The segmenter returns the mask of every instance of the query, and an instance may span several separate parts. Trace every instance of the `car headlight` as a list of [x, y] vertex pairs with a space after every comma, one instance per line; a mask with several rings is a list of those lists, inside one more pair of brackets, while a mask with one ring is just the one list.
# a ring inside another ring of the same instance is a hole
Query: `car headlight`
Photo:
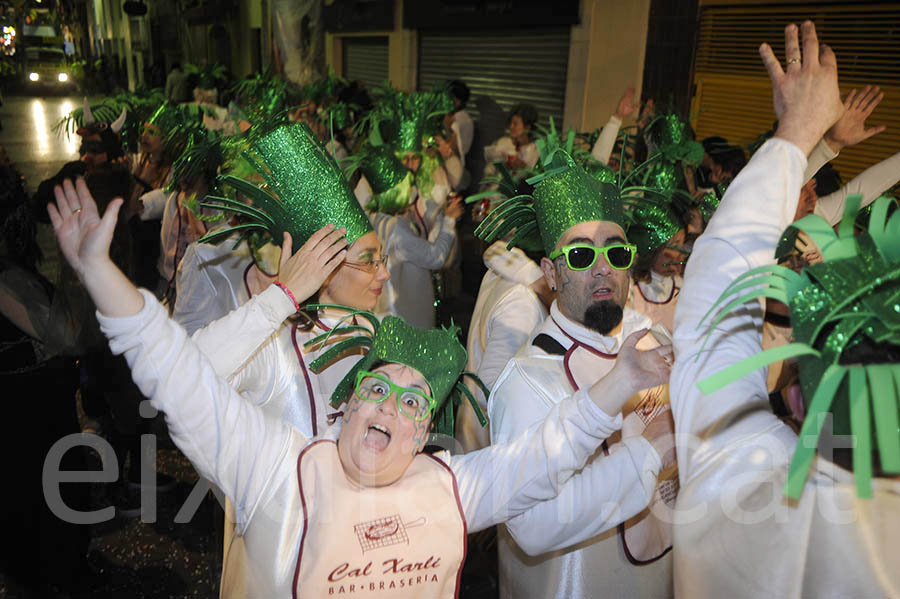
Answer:
[[39, 80], [39, 74], [35, 72], [31, 72], [29, 75], [29, 80], [33, 82], [35, 82]]
[[65, 73], [59, 73], [58, 76], [58, 81], [61, 82], [66, 82], [68, 79], [68, 75]]

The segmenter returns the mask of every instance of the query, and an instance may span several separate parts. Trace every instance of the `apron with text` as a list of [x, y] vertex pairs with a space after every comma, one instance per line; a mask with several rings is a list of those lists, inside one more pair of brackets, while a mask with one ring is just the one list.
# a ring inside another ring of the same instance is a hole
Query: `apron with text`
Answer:
[[418, 454], [399, 482], [380, 488], [361, 488], [350, 482], [344, 474], [335, 441], [324, 440], [309, 445], [298, 457], [298, 476], [305, 523], [294, 581], [294, 598], [355, 597], [386, 598], [421, 597], [456, 598], [466, 550], [466, 526], [454, 476], [445, 463], [431, 456]]

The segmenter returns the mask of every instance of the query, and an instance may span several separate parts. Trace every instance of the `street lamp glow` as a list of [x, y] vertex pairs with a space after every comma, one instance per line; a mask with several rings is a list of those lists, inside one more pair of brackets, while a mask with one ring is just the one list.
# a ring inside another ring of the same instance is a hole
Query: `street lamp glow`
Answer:
[[31, 72], [29, 75], [29, 80], [33, 82], [35, 82], [39, 80], [39, 74], [35, 72]]
[[68, 79], [68, 75], [65, 73], [59, 73], [58, 76], [58, 81], [61, 82], [66, 82]]

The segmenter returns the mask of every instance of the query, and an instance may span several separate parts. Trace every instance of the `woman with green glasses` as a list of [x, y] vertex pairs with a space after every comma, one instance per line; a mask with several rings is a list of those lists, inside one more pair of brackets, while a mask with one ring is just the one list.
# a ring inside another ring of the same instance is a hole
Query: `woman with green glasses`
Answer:
[[[371, 322], [374, 334], [341, 341], [321, 353], [313, 368], [325, 367], [332, 354], [347, 351], [353, 345], [368, 352], [333, 391], [332, 403], [346, 401], [341, 430], [314, 440], [241, 398], [229, 384], [216, 375], [209, 361], [151, 294], [133, 286], [108, 257], [109, 246], [121, 200], [113, 200], [102, 219], [86, 187], [79, 181], [76, 189], [67, 181], [48, 210], [62, 251], [94, 300], [100, 322], [114, 352], [124, 354], [141, 389], [166, 416], [172, 438], [202, 474], [221, 488], [234, 504], [238, 531], [244, 538], [244, 587], [227, 589], [234, 596], [279, 597], [347, 597], [363, 593], [370, 597], [457, 597], [467, 534], [516, 517], [544, 503], [549, 514], [565, 512], [548, 503], [577, 478], [582, 467], [608, 436], [622, 426], [620, 407], [641, 386], [659, 384], [669, 372], [661, 353], [635, 350], [640, 333], [632, 335], [621, 346], [619, 363], [607, 376], [558, 404], [541, 422], [510, 442], [460, 456], [423, 454], [433, 422], [445, 433], [447, 397], [459, 389], [466, 353], [453, 330], [419, 330], [392, 316], [380, 323], [368, 312], [356, 315]], [[289, 317], [301, 300], [290, 289], [271, 286], [248, 304], [269, 303], [275, 319]], [[609, 506], [610, 520], [630, 516], [598, 486], [591, 499], [595, 506]], [[611, 478], [621, 456], [608, 458]], [[543, 519], [548, 530], [558, 525], [551, 517]], [[320, 255], [322, 270], [334, 262]], [[327, 334], [315, 343], [328, 344]]]

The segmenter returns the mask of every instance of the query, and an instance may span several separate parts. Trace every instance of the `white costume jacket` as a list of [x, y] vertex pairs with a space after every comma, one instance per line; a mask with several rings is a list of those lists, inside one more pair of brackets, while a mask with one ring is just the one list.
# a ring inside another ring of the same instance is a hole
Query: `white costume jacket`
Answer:
[[[148, 292], [142, 290], [145, 304], [140, 313], [122, 318], [97, 317], [114, 353], [124, 353], [138, 387], [166, 417], [173, 440], [201, 473], [221, 488], [234, 503], [237, 525], [247, 549], [241, 588], [222, 590], [225, 596], [266, 598], [319, 596], [322, 588], [338, 597], [356, 596], [362, 584], [377, 597], [446, 597], [456, 593], [446, 577], [456, 575], [464, 551], [465, 531], [477, 531], [539, 506], [556, 512], [552, 499], [584, 475], [579, 473], [600, 444], [623, 424], [621, 416], [609, 417], [583, 391], [553, 407], [545, 417], [510, 443], [459, 456], [418, 456], [400, 483], [377, 489], [347, 489], [345, 477], [334, 477], [334, 446], [327, 437], [321, 447], [297, 430], [241, 398], [231, 386], [218, 376], [206, 356]], [[294, 311], [292, 303], [278, 288], [269, 288], [241, 308], [248, 326], [277, 326]], [[444, 561], [437, 581], [428, 575], [436, 560], [432, 522], [439, 523], [438, 531], [457, 531], [451, 536], [442, 536]], [[405, 492], [406, 499], [422, 492], [424, 503], [413, 506], [399, 505], [396, 490], [422, 473], [426, 483]], [[306, 533], [321, 539], [311, 556], [301, 551]], [[615, 500], [599, 485], [593, 498], [601, 504]], [[432, 511], [421, 508], [438, 496], [445, 503]], [[298, 577], [301, 572], [314, 572], [314, 581]], [[326, 557], [343, 559], [336, 563], [318, 563]], [[335, 503], [320, 501], [331, 493]]]
[[873, 499], [857, 499], [851, 474], [817, 457], [800, 501], [788, 502], [781, 494], [798, 436], [771, 412], [767, 398], [765, 369], [761, 369], [705, 397], [696, 387], [697, 382], [761, 350], [762, 308], [756, 303], [725, 318], [713, 331], [704, 353], [699, 351], [709, 327], [699, 321], [733, 279], [752, 268], [772, 263], [777, 241], [795, 213], [807, 159], [797, 147], [777, 137], [765, 143], [731, 185], [704, 234], [695, 242], [676, 315], [674, 340], [676, 356], [670, 387], [677, 434], [690, 437], [690, 447], [678, 445], [681, 488], [677, 501], [674, 548], [676, 589], [678, 596], [696, 598], [900, 597], [900, 572], [895, 551], [900, 547], [900, 480], [873, 479]]
[[[667, 401], [665, 386], [638, 393], [622, 410], [627, 415], [620, 438], [609, 440], [609, 456], [600, 451], [592, 457], [577, 483], [558, 498], [559, 511], [537, 509], [509, 521], [499, 536], [500, 593], [502, 598], [591, 598], [601, 594], [611, 597], [666, 597], [671, 595], [671, 553], [645, 566], [632, 565], [631, 558], [649, 560], [666, 551], [671, 533], [659, 525], [647, 505], [662, 509], [660, 494], [655, 491], [662, 463], [653, 446], [639, 434], [658, 405]], [[585, 390], [613, 368], [615, 355], [623, 339], [636, 330], [650, 326], [649, 319], [625, 308], [621, 333], [605, 337], [563, 316], [554, 301], [549, 316], [502, 372], [489, 399], [492, 443], [506, 443], [534, 425], [578, 389]], [[666, 498], [670, 503], [678, 487], [673, 473], [668, 471]], [[643, 350], [658, 345], [649, 334], [637, 346]], [[610, 502], [597, 501], [597, 492], [612, 498]], [[624, 534], [613, 528], [627, 521]], [[623, 535], [634, 555], [627, 553]], [[562, 352], [553, 349], [554, 342]]]
[[[530, 340], [531, 332], [547, 317], [547, 310], [530, 285], [543, 276], [539, 266], [517, 247], [507, 251], [505, 241], [497, 241], [484, 252], [484, 262], [488, 269], [481, 284], [470, 324], [467, 345], [468, 360], [466, 370], [477, 374], [488, 388], [492, 388], [508, 362], [522, 346]], [[456, 424], [456, 438], [467, 452], [490, 445], [489, 428], [481, 426], [471, 406], [465, 402], [459, 406]], [[481, 388], [467, 380], [468, 385], [487, 416], [487, 402]]]
[[373, 225], [382, 244], [384, 253], [389, 257], [388, 267], [391, 276], [385, 283], [376, 308], [376, 313], [398, 315], [411, 325], [422, 328], [432, 328], [435, 324], [434, 292], [431, 275], [432, 271], [443, 267], [452, 248], [456, 235], [454, 219], [442, 215], [437, 221], [437, 225], [430, 228], [427, 238], [421, 236], [408, 216], [376, 214], [373, 219]]

